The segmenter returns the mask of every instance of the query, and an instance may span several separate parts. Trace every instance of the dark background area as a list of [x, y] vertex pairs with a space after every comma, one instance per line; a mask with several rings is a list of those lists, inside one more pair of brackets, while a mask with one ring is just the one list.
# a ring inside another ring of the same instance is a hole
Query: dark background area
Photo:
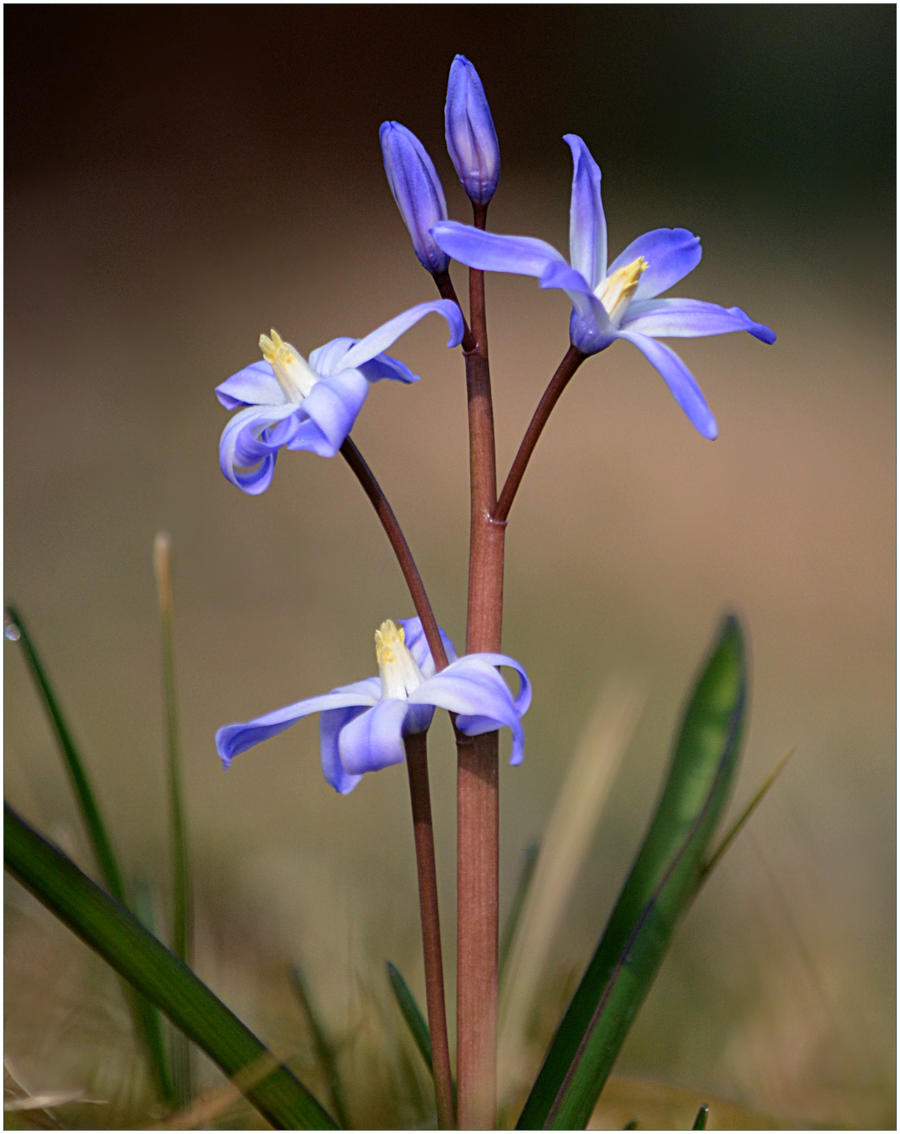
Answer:
[[[165, 895], [167, 872], [159, 652], [150, 556], [156, 530], [173, 534], [187, 800], [197, 881], [199, 974], [272, 1044], [311, 1063], [309, 1038], [288, 996], [286, 964], [303, 960], [359, 1091], [358, 1126], [385, 1124], [399, 1089], [380, 1055], [386, 1023], [365, 1006], [382, 995], [384, 958], [396, 961], [420, 991], [416, 909], [402, 769], [386, 771], [340, 799], [320, 779], [315, 725], [301, 725], [221, 773], [211, 743], [215, 728], [373, 673], [370, 633], [383, 618], [408, 615], [402, 581], [356, 486], [337, 462], [286, 456], [264, 497], [242, 497], [218, 473], [215, 445], [226, 418], [211, 389], [255, 356], [258, 333], [274, 325], [304, 353], [338, 335], [360, 335], [431, 293], [383, 181], [377, 126], [395, 118], [418, 134], [436, 162], [454, 219], [468, 219], [443, 143], [443, 98], [452, 55], [466, 53], [484, 79], [504, 163], [490, 226], [566, 244], [571, 163], [562, 133], [581, 133], [602, 167], [612, 255], [647, 228], [682, 224], [703, 236], [704, 260], [677, 293], [742, 307], [779, 333], [771, 349], [742, 335], [678, 343], [721, 425], [714, 446], [697, 438], [646, 361], [620, 344], [587, 363], [556, 411], [518, 498], [510, 531], [504, 647], [526, 664], [536, 688], [523, 767], [503, 770], [503, 903], [508, 902], [524, 848], [543, 830], [575, 746], [593, 743], [594, 708], [616, 681], [647, 699], [553, 947], [545, 1026], [599, 933], [651, 809], [684, 694], [722, 610], [738, 609], [749, 628], [753, 670], [750, 720], [735, 815], [789, 746], [793, 761], [687, 917], [623, 1053], [608, 1124], [689, 1125], [701, 1096], [731, 1100], [754, 1113], [718, 1110], [721, 1125], [894, 1127], [895, 8], [889, 5], [5, 6], [6, 592], [29, 619], [91, 766], [127, 869]], [[36, 1090], [84, 1086], [115, 1105], [64, 1112], [77, 1125], [141, 1123], [140, 1084], [116, 987], [99, 963], [11, 884], [7, 918], [7, 1057]], [[411, 389], [377, 387], [353, 432], [405, 525], [443, 626], [462, 638], [466, 549], [465, 432], [460, 362], [429, 319], [393, 348], [424, 380]], [[500, 466], [505, 469], [544, 384], [566, 346], [566, 301], [523, 278], [491, 277], [489, 303]], [[6, 776], [9, 801], [90, 869], [78, 816], [22, 662], [6, 643]], [[448, 952], [452, 957], [453, 768], [450, 739], [434, 730], [432, 761]], [[522, 1075], [534, 1074], [546, 1032], [520, 1039]]]

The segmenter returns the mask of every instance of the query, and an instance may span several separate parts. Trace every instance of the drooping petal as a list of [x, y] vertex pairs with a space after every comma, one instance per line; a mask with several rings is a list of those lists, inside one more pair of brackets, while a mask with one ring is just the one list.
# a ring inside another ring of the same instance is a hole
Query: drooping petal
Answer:
[[[309, 359], [310, 364], [316, 372], [322, 376], [329, 376], [345, 369], [344, 359], [349, 351], [359, 340], [347, 337], [340, 337], [325, 344], [312, 352]], [[356, 367], [371, 382], [386, 378], [411, 383], [419, 380], [419, 376], [415, 374], [402, 362], [383, 353], [377, 355], [371, 360]]]
[[279, 405], [286, 401], [284, 392], [276, 377], [270, 364], [261, 360], [251, 364], [232, 375], [215, 388], [216, 396], [225, 409], [229, 410], [248, 405]]
[[[405, 645], [412, 655], [414, 660], [426, 678], [434, 676], [435, 672], [435, 664], [426, 640], [420, 619], [416, 617], [411, 619], [402, 619], [398, 620], [404, 631]], [[439, 627], [439, 633], [449, 662], [456, 660], [457, 656], [453, 643], [447, 634]]]
[[369, 391], [369, 383], [359, 370], [349, 369], [316, 382], [310, 394], [303, 400], [301, 413], [305, 417], [286, 446], [291, 449], [312, 451], [322, 457], [332, 457], [338, 452], [352, 429]]
[[570, 210], [570, 255], [571, 265], [584, 276], [593, 291], [606, 274], [607, 248], [607, 230], [601, 195], [601, 172], [584, 141], [578, 135], [568, 134], [563, 137], [571, 149], [574, 166]]
[[630, 305], [622, 321], [621, 327], [655, 337], [692, 337], [709, 336], [744, 330], [767, 344], [774, 343], [776, 336], [770, 328], [754, 321], [739, 307], [725, 308], [719, 305], [695, 299], [664, 298], [634, 302]]
[[462, 263], [480, 270], [500, 271], [528, 275], [540, 278], [551, 264], [556, 263], [568, 266], [563, 256], [547, 242], [536, 238], [490, 233], [453, 221], [444, 221], [434, 227], [433, 233], [438, 244], [455, 259]]
[[344, 770], [352, 775], [360, 775], [402, 762], [405, 756], [403, 732], [410, 706], [406, 700], [388, 699], [380, 702], [345, 725], [338, 738], [338, 747], [341, 764]]
[[525, 669], [511, 656], [501, 654], [484, 652], [476, 655], [472, 655], [492, 666], [497, 667], [504, 666], [515, 670], [519, 679], [519, 689], [513, 696], [513, 702], [516, 710], [520, 716], [525, 714], [531, 705], [532, 697], [532, 688]]
[[[456, 726], [465, 734], [472, 736], [509, 726], [513, 736], [511, 763], [521, 763], [523, 751], [523, 736], [517, 703], [526, 703], [531, 693], [520, 690], [519, 698], [514, 699], [508, 687], [491, 662], [485, 661], [483, 655], [468, 655], [452, 663], [447, 668], [426, 681], [410, 695], [410, 702], [434, 704], [457, 714]], [[484, 655], [493, 659], [502, 659], [496, 664], [509, 664], [511, 660], [502, 655]], [[516, 669], [521, 673], [521, 668], [513, 662]]]
[[700, 389], [690, 372], [675, 352], [665, 344], [651, 337], [631, 331], [619, 330], [619, 336], [635, 345], [662, 376], [676, 400], [696, 429], [706, 438], [712, 440], [717, 437], [717, 426]]
[[307, 699], [274, 711], [248, 722], [231, 724], [220, 728], [216, 734], [216, 747], [224, 766], [228, 767], [234, 758], [251, 747], [284, 731], [298, 720], [312, 713], [356, 707], [369, 708], [378, 698], [372, 694], [372, 679], [335, 689], [330, 693]]
[[453, 347], [461, 342], [464, 332], [464, 323], [458, 305], [449, 300], [442, 299], [418, 304], [389, 320], [366, 336], [349, 349], [343, 359], [343, 366], [347, 368], [356, 368], [376, 358], [399, 337], [428, 314], [433, 313], [440, 314], [446, 321], [450, 330], [450, 338], [446, 346]]
[[358, 783], [362, 776], [349, 774], [342, 765], [339, 753], [339, 735], [343, 728], [355, 717], [366, 711], [365, 707], [356, 706], [325, 711], [321, 714], [319, 723], [321, 762], [323, 774], [327, 782], [341, 794], [348, 794]]
[[660, 228], [643, 234], [630, 243], [608, 268], [607, 277], [642, 256], [648, 265], [641, 276], [631, 302], [652, 298], [675, 284], [696, 267], [702, 256], [700, 238], [683, 228]]
[[248, 494], [258, 494], [265, 491], [271, 481], [278, 450], [292, 438], [298, 429], [298, 406], [284, 402], [281, 406], [250, 406], [236, 413], [225, 426], [220, 439], [219, 462], [222, 473], [229, 481]]

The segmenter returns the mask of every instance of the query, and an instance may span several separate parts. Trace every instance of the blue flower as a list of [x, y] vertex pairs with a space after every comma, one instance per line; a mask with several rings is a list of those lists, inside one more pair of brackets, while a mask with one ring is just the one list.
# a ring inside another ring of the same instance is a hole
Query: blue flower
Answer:
[[432, 232], [442, 248], [459, 261], [479, 269], [511, 272], [538, 277], [541, 287], [564, 289], [572, 304], [570, 335], [573, 346], [585, 355], [597, 353], [619, 338], [633, 343], [664, 378], [676, 400], [697, 430], [705, 437], [714, 439], [717, 425], [696, 382], [679, 356], [656, 337], [695, 337], [745, 330], [767, 344], [775, 341], [774, 331], [750, 319], [742, 310], [691, 299], [655, 298], [690, 272], [701, 261], [700, 239], [685, 229], [655, 229], [637, 238], [607, 267], [607, 232], [601, 197], [601, 172], [582, 138], [566, 134], [574, 165], [570, 212], [570, 264], [554, 247], [539, 239], [491, 234], [454, 222], [440, 222]]
[[[364, 773], [402, 762], [405, 756], [403, 737], [428, 730], [436, 706], [457, 714], [456, 726], [464, 735], [475, 736], [509, 726], [513, 739], [511, 764], [520, 764], [523, 754], [523, 734], [520, 719], [530, 706], [531, 692], [526, 672], [515, 660], [503, 654], [481, 653], [457, 658], [450, 639], [440, 633], [451, 664], [437, 674], [418, 618], [382, 623], [374, 636], [380, 675], [335, 689], [327, 694], [298, 702], [249, 722], [227, 725], [216, 732], [216, 748], [225, 768], [241, 752], [280, 733], [305, 716], [319, 711], [322, 768], [325, 778], [340, 794], [352, 791]], [[503, 665], [515, 669], [519, 676], [519, 692], [514, 697], [495, 667]]]
[[389, 121], [382, 124], [379, 131], [385, 171], [392, 194], [411, 237], [414, 250], [423, 267], [434, 275], [445, 273], [449, 266], [449, 258], [436, 243], [430, 231], [433, 226], [448, 217], [446, 201], [440, 180], [430, 157], [417, 137], [400, 123]]
[[464, 55], [457, 55], [451, 65], [445, 108], [445, 134], [448, 151], [460, 180], [471, 202], [486, 205], [493, 196], [499, 180], [500, 168], [499, 146], [491, 114], [481, 81], [474, 66]]
[[307, 361], [273, 329], [271, 336], [261, 335], [259, 342], [265, 360], [251, 364], [231, 376], [215, 389], [219, 402], [228, 410], [239, 409], [222, 431], [219, 450], [220, 467], [226, 478], [249, 495], [264, 492], [271, 481], [279, 448], [310, 451], [329, 458], [339, 451], [353, 426], [373, 382], [385, 377], [409, 383], [419, 380], [405, 364], [381, 352], [428, 313], [442, 314], [451, 330], [448, 348], [459, 344], [465, 327], [457, 305], [445, 299], [418, 304], [383, 324], [361, 340], [343, 337], [332, 340], [312, 352]]

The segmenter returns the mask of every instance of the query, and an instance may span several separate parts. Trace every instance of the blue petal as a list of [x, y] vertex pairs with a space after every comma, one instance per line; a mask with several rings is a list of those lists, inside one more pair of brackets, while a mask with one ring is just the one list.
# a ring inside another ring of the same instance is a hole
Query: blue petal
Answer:
[[767, 344], [774, 343], [776, 335], [768, 326], [754, 322], [741, 308], [733, 307], [728, 309], [715, 304], [692, 299], [666, 298], [631, 303], [622, 322], [622, 327], [655, 337], [700, 337], [745, 330]]
[[224, 427], [219, 444], [219, 467], [227, 479], [248, 494], [258, 494], [266, 490], [272, 478], [277, 452], [299, 429], [298, 406], [288, 403], [279, 407], [265, 406], [250, 406], [236, 413]]
[[662, 376], [676, 400], [697, 430], [706, 438], [712, 440], [717, 437], [717, 426], [697, 383], [681, 359], [669, 347], [653, 338], [631, 331], [620, 331], [618, 336], [636, 345]]
[[530, 689], [522, 688], [516, 700], [489, 659], [501, 659], [498, 664], [513, 664], [519, 673], [522, 668], [503, 655], [468, 655], [456, 661], [414, 690], [409, 699], [411, 703], [428, 703], [458, 714], [456, 722], [458, 728], [466, 735], [478, 735], [508, 726], [513, 734], [513, 748], [511, 763], [521, 763], [523, 751], [523, 738], [518, 704], [527, 704], [530, 697]]
[[446, 321], [450, 329], [450, 338], [446, 346], [453, 347], [461, 342], [464, 332], [464, 322], [458, 305], [450, 300], [441, 299], [418, 304], [389, 320], [366, 336], [349, 349], [343, 360], [343, 366], [348, 368], [357, 367], [376, 358], [399, 337], [428, 314], [433, 313], [440, 314]]
[[542, 277], [549, 266], [554, 263], [567, 264], [563, 256], [547, 242], [534, 238], [488, 233], [471, 226], [452, 221], [444, 221], [434, 227], [433, 234], [439, 245], [455, 259], [476, 269], [499, 271]]
[[451, 65], [445, 108], [445, 135], [448, 151], [459, 178], [470, 200], [483, 204], [490, 201], [496, 189], [500, 171], [500, 159], [498, 142], [488, 103], [477, 71], [468, 59], [458, 54]]
[[620, 255], [610, 264], [607, 275], [612, 275], [618, 268], [626, 266], [641, 256], [647, 261], [648, 267], [641, 276], [633, 297], [633, 301], [652, 298], [676, 283], [696, 267], [702, 256], [699, 238], [683, 228], [660, 228], [646, 233], [632, 241]]
[[419, 140], [407, 128], [396, 122], [384, 122], [379, 131], [385, 170], [393, 197], [410, 234], [415, 252], [423, 266], [434, 274], [445, 272], [449, 266], [448, 258], [436, 244], [430, 232], [433, 225], [447, 216], [447, 207], [442, 187], [432, 161]]
[[359, 775], [402, 762], [405, 756], [403, 730], [410, 708], [408, 702], [396, 698], [381, 701], [345, 725], [338, 738], [338, 747], [341, 764], [344, 770], [352, 775]]
[[325, 780], [340, 793], [345, 794], [352, 790], [361, 779], [361, 775], [351, 775], [342, 766], [339, 753], [339, 734], [349, 722], [366, 710], [360, 706], [326, 711], [321, 714], [319, 727], [320, 731], [320, 745], [322, 770]]
[[574, 164], [570, 212], [570, 259], [572, 266], [584, 276], [593, 290], [606, 275], [607, 245], [607, 229], [601, 195], [601, 172], [584, 141], [578, 135], [568, 134], [563, 137], [571, 149]]
[[[426, 679], [435, 675], [435, 665], [423, 631], [421, 620], [417, 617], [412, 619], [398, 620], [404, 630], [405, 644], [419, 667]], [[453, 643], [447, 634], [439, 627], [439, 633], [449, 662], [455, 661], [457, 657]]]
[[287, 401], [284, 392], [277, 380], [270, 364], [260, 360], [233, 374], [215, 389], [218, 400], [228, 411], [246, 405], [278, 405]]
[[359, 370], [350, 369], [317, 381], [302, 404], [302, 413], [305, 418], [288, 444], [288, 448], [308, 450], [325, 457], [332, 457], [338, 452], [352, 429], [369, 391], [369, 384]]
[[274, 711], [249, 722], [232, 724], [219, 729], [216, 734], [216, 747], [224, 766], [228, 767], [235, 757], [255, 745], [284, 731], [298, 720], [312, 713], [356, 707], [369, 708], [378, 697], [372, 694], [373, 682], [377, 683], [377, 678], [339, 688], [327, 694], [307, 699]]
[[[340, 337], [311, 352], [309, 360], [310, 366], [319, 374], [326, 377], [345, 369], [344, 360], [347, 353], [359, 340], [347, 337]], [[408, 383], [416, 382], [420, 379], [402, 362], [383, 353], [377, 355], [371, 360], [356, 367], [371, 383], [384, 378], [398, 380]]]

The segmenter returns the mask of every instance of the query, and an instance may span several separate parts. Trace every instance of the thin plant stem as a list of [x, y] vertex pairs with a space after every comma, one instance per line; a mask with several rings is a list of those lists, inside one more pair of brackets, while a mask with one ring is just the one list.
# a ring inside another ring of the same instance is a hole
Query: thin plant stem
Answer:
[[507, 521], [510, 509], [532, 454], [551, 412], [577, 369], [587, 356], [571, 344], [542, 396], [527, 428], [515, 457], [493, 513], [494, 522], [501, 524]]
[[[182, 782], [182, 762], [177, 707], [177, 690], [175, 674], [174, 629], [174, 608], [171, 547], [168, 534], [160, 531], [154, 539], [153, 558], [161, 625], [163, 682], [167, 743], [167, 764], [172, 850], [172, 871], [173, 913], [172, 950], [186, 965], [191, 965], [192, 941], [192, 892]], [[172, 1036], [171, 1051], [174, 1077], [181, 1107], [187, 1107], [192, 1095], [192, 1072], [190, 1048], [186, 1037], [177, 1030]]]
[[423, 629], [437, 672], [446, 667], [448, 660], [429, 598], [409, 546], [394, 512], [374, 475], [354, 442], [348, 437], [341, 447], [340, 452], [351, 469], [371, 502], [388, 538], [406, 582], [417, 613], [422, 623]]
[[439, 1129], [455, 1129], [454, 1099], [445, 1003], [434, 840], [428, 776], [426, 733], [411, 735], [405, 738], [406, 759], [411, 799], [418, 882], [426, 992], [426, 1000]]
[[[473, 738], [457, 737], [458, 759], [457, 802], [457, 1095], [458, 1117], [461, 1129], [492, 1129], [496, 1128], [497, 992], [499, 933], [499, 815], [498, 734], [494, 732]], [[470, 452], [470, 540], [466, 652], [499, 651], [501, 639], [505, 524], [494, 520], [496, 501], [496, 459], [483, 271], [469, 269], [470, 329], [463, 341], [466, 375]], [[475, 226], [485, 229], [487, 205], [473, 205]], [[444, 298], [455, 298], [448, 277], [435, 279]]]

